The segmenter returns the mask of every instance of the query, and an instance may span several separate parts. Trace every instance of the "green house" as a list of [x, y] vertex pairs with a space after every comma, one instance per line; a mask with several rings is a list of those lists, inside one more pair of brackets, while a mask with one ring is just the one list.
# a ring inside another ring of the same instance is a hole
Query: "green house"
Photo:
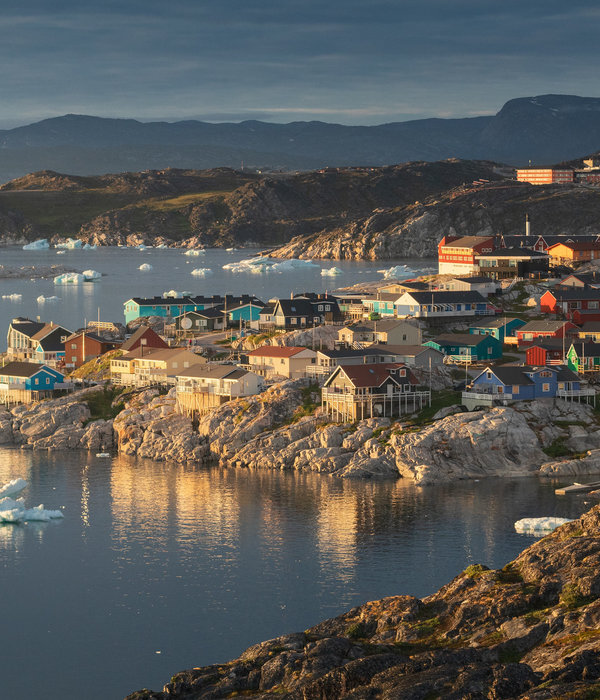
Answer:
[[469, 327], [469, 334], [486, 335], [490, 335], [499, 340], [503, 343], [507, 337], [514, 337], [518, 329], [525, 325], [525, 321], [519, 318], [513, 317], [497, 316], [492, 318], [483, 318], [476, 323]]
[[587, 372], [600, 372], [600, 343], [590, 342], [585, 343], [579, 342], [577, 343], [572, 343], [566, 354], [567, 364], [570, 369], [580, 374]]
[[471, 362], [486, 361], [500, 358], [502, 355], [502, 343], [497, 339], [490, 335], [466, 334], [457, 334], [450, 333], [443, 334], [432, 340], [423, 343], [423, 345], [437, 349], [447, 356], [456, 357], [458, 360], [463, 361], [468, 358]]

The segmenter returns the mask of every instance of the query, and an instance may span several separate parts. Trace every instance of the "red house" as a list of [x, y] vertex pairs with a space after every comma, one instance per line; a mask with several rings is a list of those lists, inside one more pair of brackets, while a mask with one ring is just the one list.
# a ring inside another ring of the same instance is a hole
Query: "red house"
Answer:
[[99, 356], [109, 351], [120, 347], [121, 343], [108, 340], [88, 331], [82, 331], [71, 334], [64, 342], [65, 356], [64, 362], [66, 367], [73, 368], [77, 368], [86, 362]]
[[573, 336], [577, 334], [578, 330], [577, 326], [569, 321], [563, 320], [554, 321], [548, 320], [541, 321], [531, 321], [520, 328], [516, 331], [517, 341], [519, 346], [526, 345], [528, 346], [541, 339], [558, 338]]
[[169, 347], [167, 343], [153, 330], [148, 326], [141, 325], [131, 337], [122, 344], [121, 349], [127, 352], [131, 351], [141, 346], [149, 348], [165, 349]]
[[551, 339], [543, 341], [537, 342], [526, 348], [526, 364], [533, 366], [556, 365], [563, 363], [563, 355], [569, 347], [571, 341], [565, 342], [561, 339]]
[[543, 313], [548, 313], [561, 314], [570, 319], [573, 311], [594, 311], [600, 314], [600, 290], [591, 288], [575, 288], [573, 289], [559, 289], [549, 290], [543, 294], [540, 300], [540, 308]]

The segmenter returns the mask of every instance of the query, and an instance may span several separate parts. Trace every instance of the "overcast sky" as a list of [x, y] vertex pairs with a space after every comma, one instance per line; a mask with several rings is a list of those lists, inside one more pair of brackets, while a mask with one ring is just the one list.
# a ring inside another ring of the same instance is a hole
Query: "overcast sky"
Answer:
[[68, 113], [170, 120], [194, 118], [218, 121], [237, 121], [248, 118], [280, 122], [315, 119], [348, 124], [373, 124], [434, 116], [453, 117], [493, 114], [510, 98], [553, 93], [600, 96], [597, 42], [600, 19], [598, 0], [260, 0], [65, 0], [4, 0], [0, 17], [0, 126], [14, 126]]

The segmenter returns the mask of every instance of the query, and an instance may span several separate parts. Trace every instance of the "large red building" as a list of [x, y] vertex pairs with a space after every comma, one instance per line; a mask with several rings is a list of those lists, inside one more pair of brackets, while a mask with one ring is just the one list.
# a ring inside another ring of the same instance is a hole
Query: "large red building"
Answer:
[[476, 259], [477, 254], [491, 253], [495, 249], [494, 236], [466, 236], [462, 237], [447, 235], [438, 243], [438, 268], [439, 274], [468, 275], [478, 274], [479, 265]]
[[73, 334], [64, 340], [65, 355], [65, 366], [71, 368], [77, 368], [86, 362], [120, 346], [120, 342], [109, 341], [95, 334], [86, 331], [82, 331]]

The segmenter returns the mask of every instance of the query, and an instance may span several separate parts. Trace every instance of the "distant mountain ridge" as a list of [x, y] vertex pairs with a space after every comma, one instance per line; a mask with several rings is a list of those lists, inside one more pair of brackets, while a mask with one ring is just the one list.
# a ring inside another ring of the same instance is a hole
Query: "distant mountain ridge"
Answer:
[[132, 119], [113, 119], [71, 114], [0, 132], [0, 181], [6, 181], [35, 171], [48, 169], [82, 175], [165, 168], [169, 167], [201, 169], [223, 166], [239, 168], [243, 161], [247, 166], [306, 170], [329, 166], [368, 165], [379, 166], [411, 161], [434, 161], [453, 158], [502, 162], [513, 165], [548, 164], [571, 159], [600, 149], [600, 98], [563, 95], [543, 95], [509, 100], [495, 116], [454, 119], [433, 118], [369, 126], [346, 126], [315, 121], [280, 124], [252, 121], [237, 123], [212, 123], [193, 121], [143, 123]]

